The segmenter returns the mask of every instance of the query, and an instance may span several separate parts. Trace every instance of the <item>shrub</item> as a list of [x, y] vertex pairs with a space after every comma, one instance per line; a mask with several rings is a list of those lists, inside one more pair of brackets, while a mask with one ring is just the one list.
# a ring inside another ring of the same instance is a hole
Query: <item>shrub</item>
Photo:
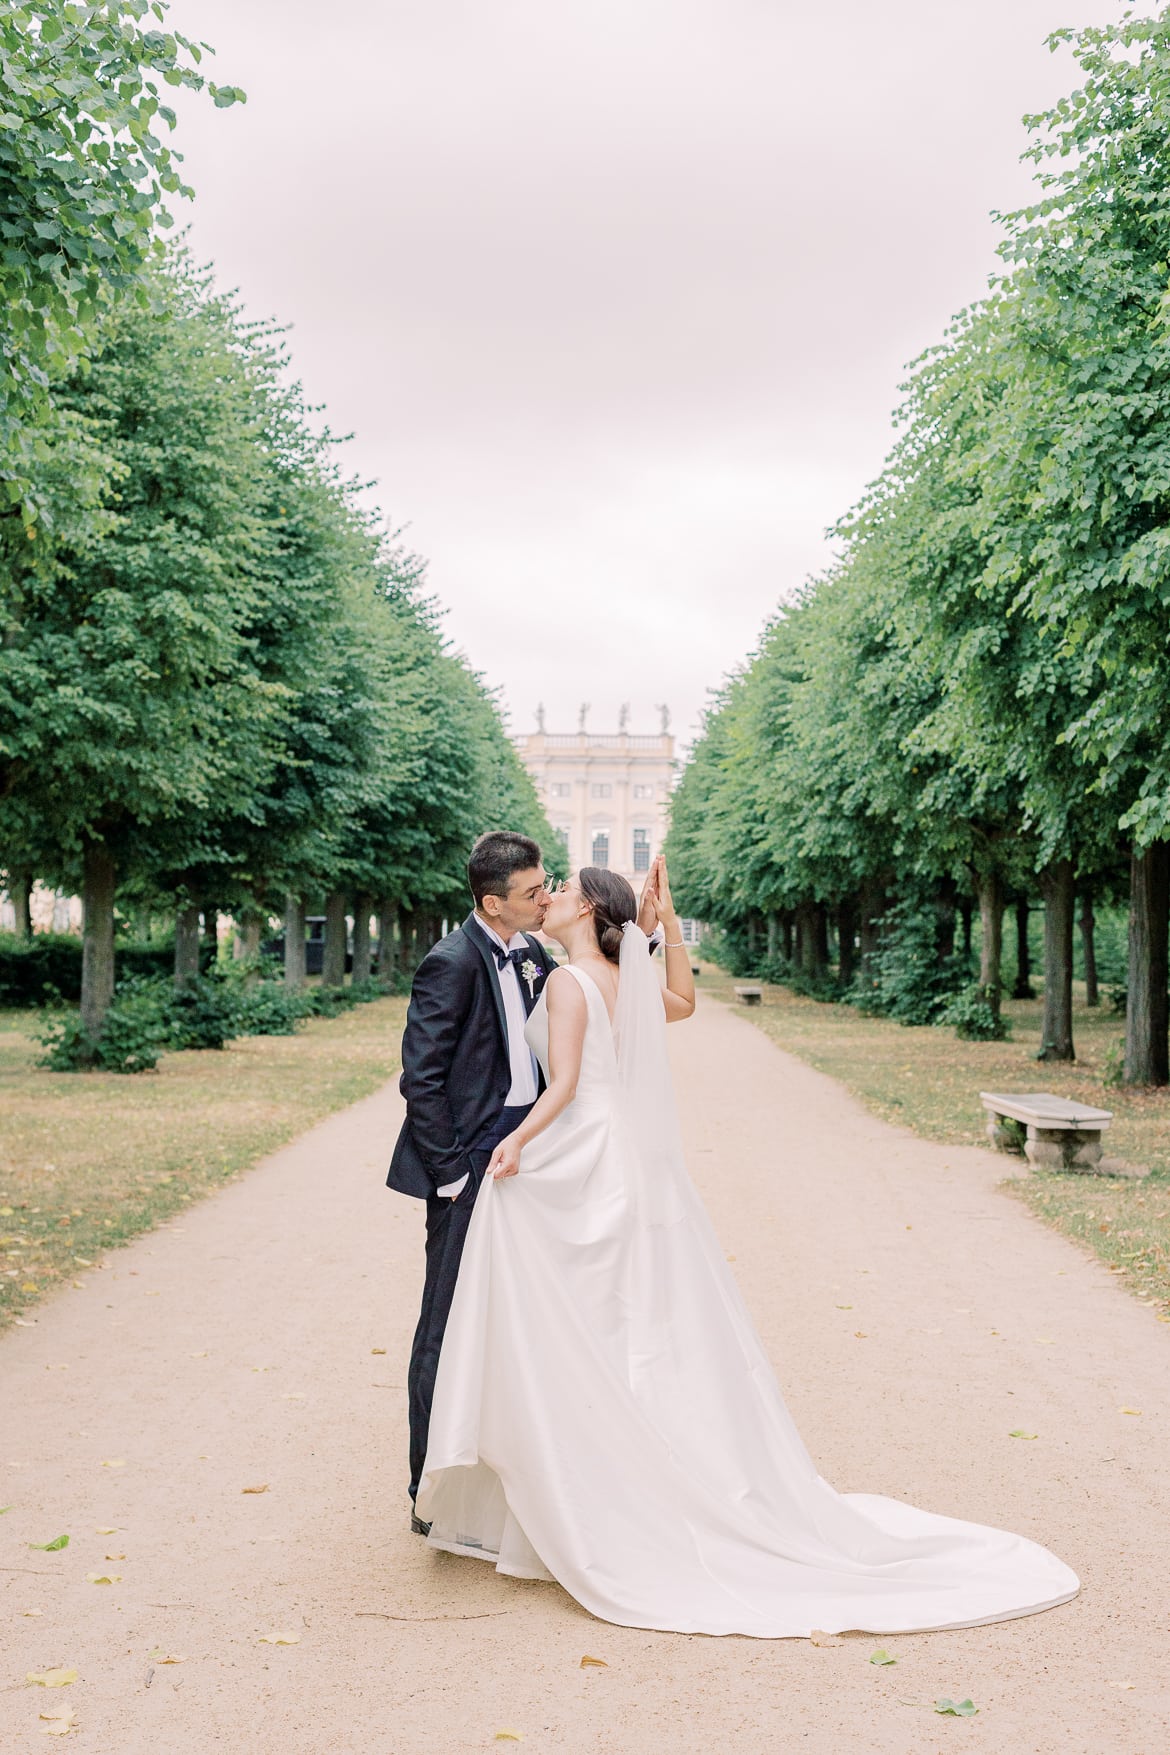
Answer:
[[169, 1042], [169, 1025], [156, 982], [136, 977], [119, 987], [106, 1016], [100, 1036], [95, 1043], [83, 1029], [79, 1013], [57, 1013], [40, 1033], [45, 1052], [40, 1063], [56, 1071], [101, 1070], [125, 1074], [153, 1070]]
[[987, 988], [976, 984], [963, 989], [949, 1000], [939, 1014], [938, 1021], [954, 1027], [957, 1037], [966, 1040], [1007, 1040], [1011, 1033], [1011, 1023], [993, 1005]]
[[858, 978], [847, 997], [861, 1012], [889, 1017], [905, 1025], [936, 1024], [951, 999], [970, 983], [970, 968], [966, 955], [939, 956], [937, 911], [927, 902], [912, 898], [889, 909], [880, 922], [877, 947], [866, 970]]
[[191, 979], [182, 987], [177, 989], [170, 982], [165, 997], [160, 997], [160, 1010], [167, 1024], [169, 1046], [174, 1049], [222, 1050], [227, 1042], [240, 1033], [237, 1000], [221, 980], [202, 975]]

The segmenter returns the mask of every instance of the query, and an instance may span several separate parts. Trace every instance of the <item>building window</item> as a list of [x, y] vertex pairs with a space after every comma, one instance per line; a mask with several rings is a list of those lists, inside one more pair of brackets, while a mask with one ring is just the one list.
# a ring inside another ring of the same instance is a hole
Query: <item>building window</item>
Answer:
[[633, 869], [635, 873], [648, 872], [650, 865], [650, 848], [648, 831], [644, 829], [634, 829], [633, 834]]
[[653, 799], [655, 795], [655, 789], [652, 783], [636, 783], [633, 787], [632, 791], [634, 799]]
[[598, 867], [607, 868], [609, 864], [609, 835], [607, 831], [599, 831], [594, 834], [592, 841], [592, 864]]
[[699, 944], [701, 940], [701, 924], [698, 920], [688, 918], [681, 921], [682, 938], [685, 944], [693, 946]]
[[613, 794], [613, 788], [611, 783], [593, 783], [591, 787], [591, 796], [594, 798], [610, 798]]
[[568, 798], [571, 794], [571, 785], [567, 782], [552, 782], [549, 787], [550, 796], [557, 798]]

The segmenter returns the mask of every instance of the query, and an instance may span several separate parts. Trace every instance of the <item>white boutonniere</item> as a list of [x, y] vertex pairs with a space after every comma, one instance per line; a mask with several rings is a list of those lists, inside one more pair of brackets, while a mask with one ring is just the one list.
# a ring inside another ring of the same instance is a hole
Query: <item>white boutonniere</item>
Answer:
[[530, 957], [520, 965], [520, 974], [527, 984], [528, 987], [530, 1002], [534, 996], [534, 986], [541, 973], [540, 969]]

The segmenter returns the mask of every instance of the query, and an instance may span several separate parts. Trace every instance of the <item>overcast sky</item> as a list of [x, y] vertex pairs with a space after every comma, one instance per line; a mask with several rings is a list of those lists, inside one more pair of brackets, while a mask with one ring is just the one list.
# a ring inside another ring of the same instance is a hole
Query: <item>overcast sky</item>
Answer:
[[198, 198], [184, 207], [194, 245], [253, 313], [290, 323], [295, 370], [336, 431], [353, 431], [349, 468], [379, 482], [379, 503], [424, 557], [452, 639], [502, 693], [514, 730], [528, 729], [543, 699], [552, 729], [572, 729], [582, 700], [593, 731], [613, 730], [621, 701], [632, 703], [632, 730], [653, 730], [662, 701], [685, 740], [719, 679], [749, 652], [772, 609], [832, 555], [825, 533], [882, 465], [903, 367], [985, 288], [998, 236], [990, 214], [1028, 199], [1022, 118], [1073, 85], [1072, 57], [1043, 46], [1051, 29], [1119, 17], [1114, 0], [476, 0], [175, 0], [168, 22], [216, 47], [212, 76], [248, 90], [244, 109], [185, 100], [176, 139]]

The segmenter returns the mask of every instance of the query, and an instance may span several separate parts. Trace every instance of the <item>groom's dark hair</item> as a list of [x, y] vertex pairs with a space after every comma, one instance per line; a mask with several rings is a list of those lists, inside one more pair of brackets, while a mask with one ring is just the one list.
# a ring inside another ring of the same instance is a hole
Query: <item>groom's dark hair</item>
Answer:
[[541, 864], [541, 851], [539, 845], [529, 837], [513, 831], [492, 831], [481, 836], [474, 845], [468, 863], [468, 880], [477, 908], [486, 894], [492, 894], [502, 898], [507, 896], [511, 878], [515, 872], [533, 868]]

